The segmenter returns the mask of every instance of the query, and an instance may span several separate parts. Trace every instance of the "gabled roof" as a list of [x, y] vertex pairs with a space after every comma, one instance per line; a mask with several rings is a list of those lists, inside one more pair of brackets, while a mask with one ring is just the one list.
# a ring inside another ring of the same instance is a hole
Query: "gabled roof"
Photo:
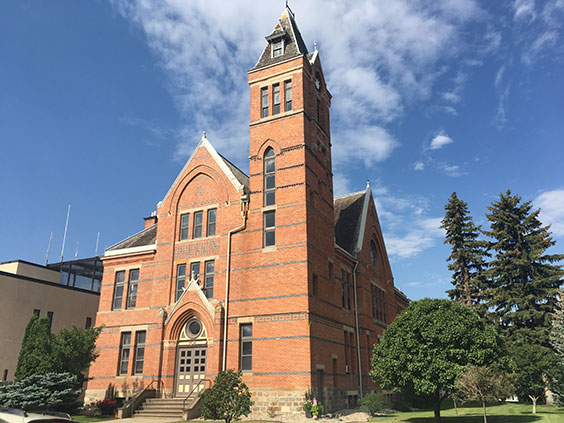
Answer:
[[156, 243], [157, 223], [121, 241], [113, 245], [106, 249], [106, 252], [111, 251], [120, 250], [128, 248], [140, 247], [145, 246], [153, 245]]
[[362, 213], [364, 206], [366, 191], [362, 191], [335, 198], [334, 201], [334, 212], [335, 238], [336, 244], [354, 256], [360, 232]]
[[[301, 56], [308, 56], [308, 51], [303, 39], [294, 19], [293, 12], [286, 7], [273, 31], [269, 36], [265, 37], [269, 42], [263, 51], [257, 63], [251, 70], [252, 71]], [[282, 55], [277, 57], [272, 57], [270, 43], [271, 40], [279, 39], [284, 38], [284, 51]]]
[[179, 179], [192, 160], [199, 148], [201, 147], [205, 148], [237, 190], [242, 193], [248, 192], [249, 180], [248, 176], [234, 165], [218, 153], [208, 140], [205, 131], [202, 137], [192, 154], [163, 198], [162, 203], [166, 199], [171, 192], [172, 188], [176, 185]]

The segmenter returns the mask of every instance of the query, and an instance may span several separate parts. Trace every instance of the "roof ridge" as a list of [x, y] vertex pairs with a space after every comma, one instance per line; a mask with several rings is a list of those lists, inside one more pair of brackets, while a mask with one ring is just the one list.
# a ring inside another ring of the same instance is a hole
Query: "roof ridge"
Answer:
[[362, 194], [365, 194], [366, 192], [366, 190], [362, 190], [362, 191], [355, 192], [353, 193], [345, 194], [338, 196], [334, 197], [334, 200], [347, 197], [350, 196]]
[[133, 234], [106, 248], [105, 250], [109, 250], [119, 244], [138, 235], [142, 234], [142, 233], [151, 229], [156, 226], [157, 226], [157, 223], [156, 223], [152, 225], [139, 231], [138, 232]]

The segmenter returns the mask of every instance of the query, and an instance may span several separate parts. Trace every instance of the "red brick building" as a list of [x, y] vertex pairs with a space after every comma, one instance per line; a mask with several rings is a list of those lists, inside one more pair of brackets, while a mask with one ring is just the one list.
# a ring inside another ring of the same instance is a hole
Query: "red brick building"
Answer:
[[249, 177], [220, 155], [204, 136], [152, 216], [145, 219], [145, 229], [106, 250], [104, 258], [104, 273], [96, 325], [105, 325], [97, 343], [101, 354], [91, 368], [86, 400], [102, 398], [110, 382], [120, 389], [133, 390], [158, 379], [175, 396], [186, 396], [204, 377], [211, 378], [223, 369], [241, 369], [254, 397], [257, 411], [272, 405], [285, 410], [300, 410], [305, 391], [310, 387], [329, 410], [352, 405], [361, 394], [375, 387], [368, 375], [371, 350], [387, 326], [407, 304], [407, 298], [395, 288], [371, 189], [334, 199], [333, 194], [329, 108], [332, 100], [324, 79], [318, 51], [308, 52], [289, 9], [282, 15], [255, 67], [249, 71], [250, 101], [250, 136]]

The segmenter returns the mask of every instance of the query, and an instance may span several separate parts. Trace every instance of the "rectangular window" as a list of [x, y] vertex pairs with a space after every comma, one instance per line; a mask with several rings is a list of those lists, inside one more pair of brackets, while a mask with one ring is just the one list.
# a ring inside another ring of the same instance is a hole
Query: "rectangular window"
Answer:
[[217, 210], [215, 209], [209, 209], [207, 215], [207, 237], [216, 235], [216, 228]]
[[136, 303], [138, 287], [139, 273], [139, 269], [132, 269], [129, 273], [128, 295], [127, 296], [126, 308], [132, 308], [136, 307]]
[[278, 57], [283, 55], [283, 40], [280, 39], [272, 44], [272, 56], [274, 57]]
[[193, 234], [193, 238], [201, 238], [202, 236], [202, 231], [203, 213], [201, 212], [195, 212], [194, 215], [194, 223]]
[[316, 102], [316, 110], [317, 118], [317, 122], [320, 123], [320, 101], [317, 97]]
[[284, 85], [285, 91], [285, 111], [291, 111], [292, 109], [292, 88], [291, 81], [285, 81]]
[[189, 277], [199, 278], [200, 272], [200, 262], [194, 262], [190, 264], [190, 273]]
[[137, 331], [136, 334], [135, 355], [134, 370], [134, 375], [139, 375], [143, 373], [144, 353], [145, 347], [146, 331]]
[[278, 83], [273, 85], [273, 115], [275, 114], [279, 114], [280, 112], [280, 86]]
[[189, 238], [189, 214], [183, 214], [181, 215], [180, 226], [180, 240], [185, 240]]
[[176, 290], [175, 301], [179, 301], [178, 300], [184, 291], [186, 276], [186, 264], [179, 264], [177, 267], [176, 286]]
[[263, 118], [268, 116], [268, 87], [265, 87], [261, 88], [261, 117]]
[[33, 311], [33, 315], [34, 315], [39, 318], [40, 316], [40, 309], [34, 309]]
[[330, 262], [328, 264], [328, 278], [329, 282], [333, 282], [333, 264], [334, 263]]
[[88, 329], [92, 327], [92, 318], [90, 317], [86, 317], [85, 329]]
[[347, 309], [350, 310], [351, 308], [351, 289], [350, 278], [350, 274], [348, 271], [346, 274], [346, 278], [347, 296]]
[[204, 290], [204, 291], [207, 298], [213, 298], [214, 278], [214, 270], [215, 264], [213, 260], [211, 261], [206, 261], [205, 264]]
[[3, 380], [3, 381], [7, 381], [8, 375], [8, 369], [4, 369]]
[[349, 368], [348, 369], [349, 371], [344, 372], [349, 374], [350, 370], [350, 366], [349, 347], [349, 343], [348, 332], [346, 331], [344, 331], [344, 339], [345, 359], [345, 366]]
[[318, 293], [318, 278], [317, 274], [313, 274], [312, 281], [312, 287], [313, 295], [317, 295]]
[[333, 377], [333, 387], [337, 387], [337, 359], [335, 358], [332, 359]]
[[275, 211], [264, 212], [264, 247], [271, 246], [275, 245]]
[[244, 371], [252, 371], [252, 324], [248, 323], [249, 324], [240, 324], [240, 356], [241, 360], [240, 365], [240, 369]]
[[113, 310], [117, 310], [121, 309], [122, 305], [122, 299], [124, 294], [125, 276], [125, 271], [116, 271], [115, 282], [114, 295], [112, 307]]
[[342, 308], [345, 308], [346, 304], [346, 295], [345, 276], [345, 272], [342, 268], [341, 270], [341, 284], [342, 304]]
[[381, 289], [375, 285], [371, 285], [372, 309], [372, 317], [386, 323], [385, 302], [385, 292]]
[[53, 321], [53, 317], [54, 313], [55, 312], [49, 311], [48, 310], [47, 315], [49, 322], [49, 330], [51, 330]]
[[127, 375], [128, 373], [129, 358], [130, 354], [131, 342], [131, 332], [124, 332], [121, 334], [120, 351], [118, 369], [118, 375]]

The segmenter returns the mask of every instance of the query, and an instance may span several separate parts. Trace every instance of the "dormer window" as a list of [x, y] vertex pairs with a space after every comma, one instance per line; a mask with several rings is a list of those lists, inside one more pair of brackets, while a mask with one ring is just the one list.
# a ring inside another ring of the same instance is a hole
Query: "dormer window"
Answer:
[[283, 39], [281, 39], [274, 41], [272, 44], [272, 57], [278, 57], [283, 55], [284, 46], [283, 43]]

